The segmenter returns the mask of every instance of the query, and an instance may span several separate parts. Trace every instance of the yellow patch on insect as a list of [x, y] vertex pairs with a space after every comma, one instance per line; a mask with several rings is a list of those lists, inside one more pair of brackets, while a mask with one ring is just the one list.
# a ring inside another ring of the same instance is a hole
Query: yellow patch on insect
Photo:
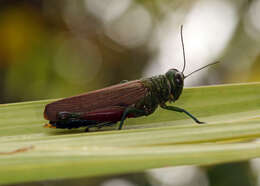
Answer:
[[56, 127], [48, 123], [49, 124], [45, 124], [44, 127], [45, 128], [56, 128]]

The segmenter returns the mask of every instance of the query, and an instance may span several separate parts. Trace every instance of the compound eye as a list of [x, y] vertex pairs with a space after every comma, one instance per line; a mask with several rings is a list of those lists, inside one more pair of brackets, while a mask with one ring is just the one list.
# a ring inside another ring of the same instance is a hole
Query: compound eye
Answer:
[[180, 73], [176, 73], [175, 77], [175, 81], [177, 85], [182, 85], [183, 81], [182, 75]]

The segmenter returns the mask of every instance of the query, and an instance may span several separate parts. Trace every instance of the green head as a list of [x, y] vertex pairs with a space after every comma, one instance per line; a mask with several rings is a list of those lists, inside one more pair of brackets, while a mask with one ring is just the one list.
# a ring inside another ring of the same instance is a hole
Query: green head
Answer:
[[165, 75], [168, 80], [170, 84], [171, 90], [170, 101], [175, 101], [178, 99], [182, 92], [184, 84], [184, 79], [196, 72], [201, 70], [211, 65], [212, 65], [216, 64], [220, 62], [217, 62], [211, 63], [200, 68], [196, 70], [185, 76], [184, 73], [184, 72], [186, 65], [185, 51], [184, 46], [182, 30], [183, 30], [183, 26], [181, 24], [181, 38], [183, 53], [184, 64], [183, 68], [181, 72], [176, 69], [170, 69]]
[[184, 84], [184, 78], [185, 78], [184, 74], [176, 69], [170, 69], [165, 75], [168, 80], [170, 84], [171, 90], [171, 101], [176, 101], [178, 99], [182, 92]]

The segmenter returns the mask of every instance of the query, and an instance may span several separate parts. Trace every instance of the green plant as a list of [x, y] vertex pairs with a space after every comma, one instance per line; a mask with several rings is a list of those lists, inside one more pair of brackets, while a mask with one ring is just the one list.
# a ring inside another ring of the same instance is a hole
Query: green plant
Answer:
[[251, 83], [247, 84], [240, 84], [186, 88], [178, 101], [174, 104], [188, 110], [201, 120], [208, 124], [197, 125], [183, 114], [160, 109], [154, 114], [148, 117], [127, 120], [124, 129], [120, 131], [112, 129], [101, 131], [85, 133], [84, 129], [72, 130], [44, 129], [43, 124], [47, 122], [42, 115], [45, 104], [54, 100], [49, 100], [0, 105], [0, 184], [15, 183], [53, 179], [59, 179], [85, 177], [140, 171], [151, 168], [180, 165], [207, 165], [219, 163], [246, 160], [260, 156], [260, 144], [253, 140], [260, 135], [260, 83]]

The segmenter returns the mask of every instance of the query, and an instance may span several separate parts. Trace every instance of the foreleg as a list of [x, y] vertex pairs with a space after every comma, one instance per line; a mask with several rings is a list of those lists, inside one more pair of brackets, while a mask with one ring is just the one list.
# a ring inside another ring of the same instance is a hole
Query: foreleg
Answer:
[[184, 109], [174, 106], [170, 106], [165, 105], [161, 106], [163, 109], [174, 111], [184, 113], [194, 120], [195, 122], [199, 124], [203, 124], [204, 122], [199, 121], [197, 118], [190, 113]]

